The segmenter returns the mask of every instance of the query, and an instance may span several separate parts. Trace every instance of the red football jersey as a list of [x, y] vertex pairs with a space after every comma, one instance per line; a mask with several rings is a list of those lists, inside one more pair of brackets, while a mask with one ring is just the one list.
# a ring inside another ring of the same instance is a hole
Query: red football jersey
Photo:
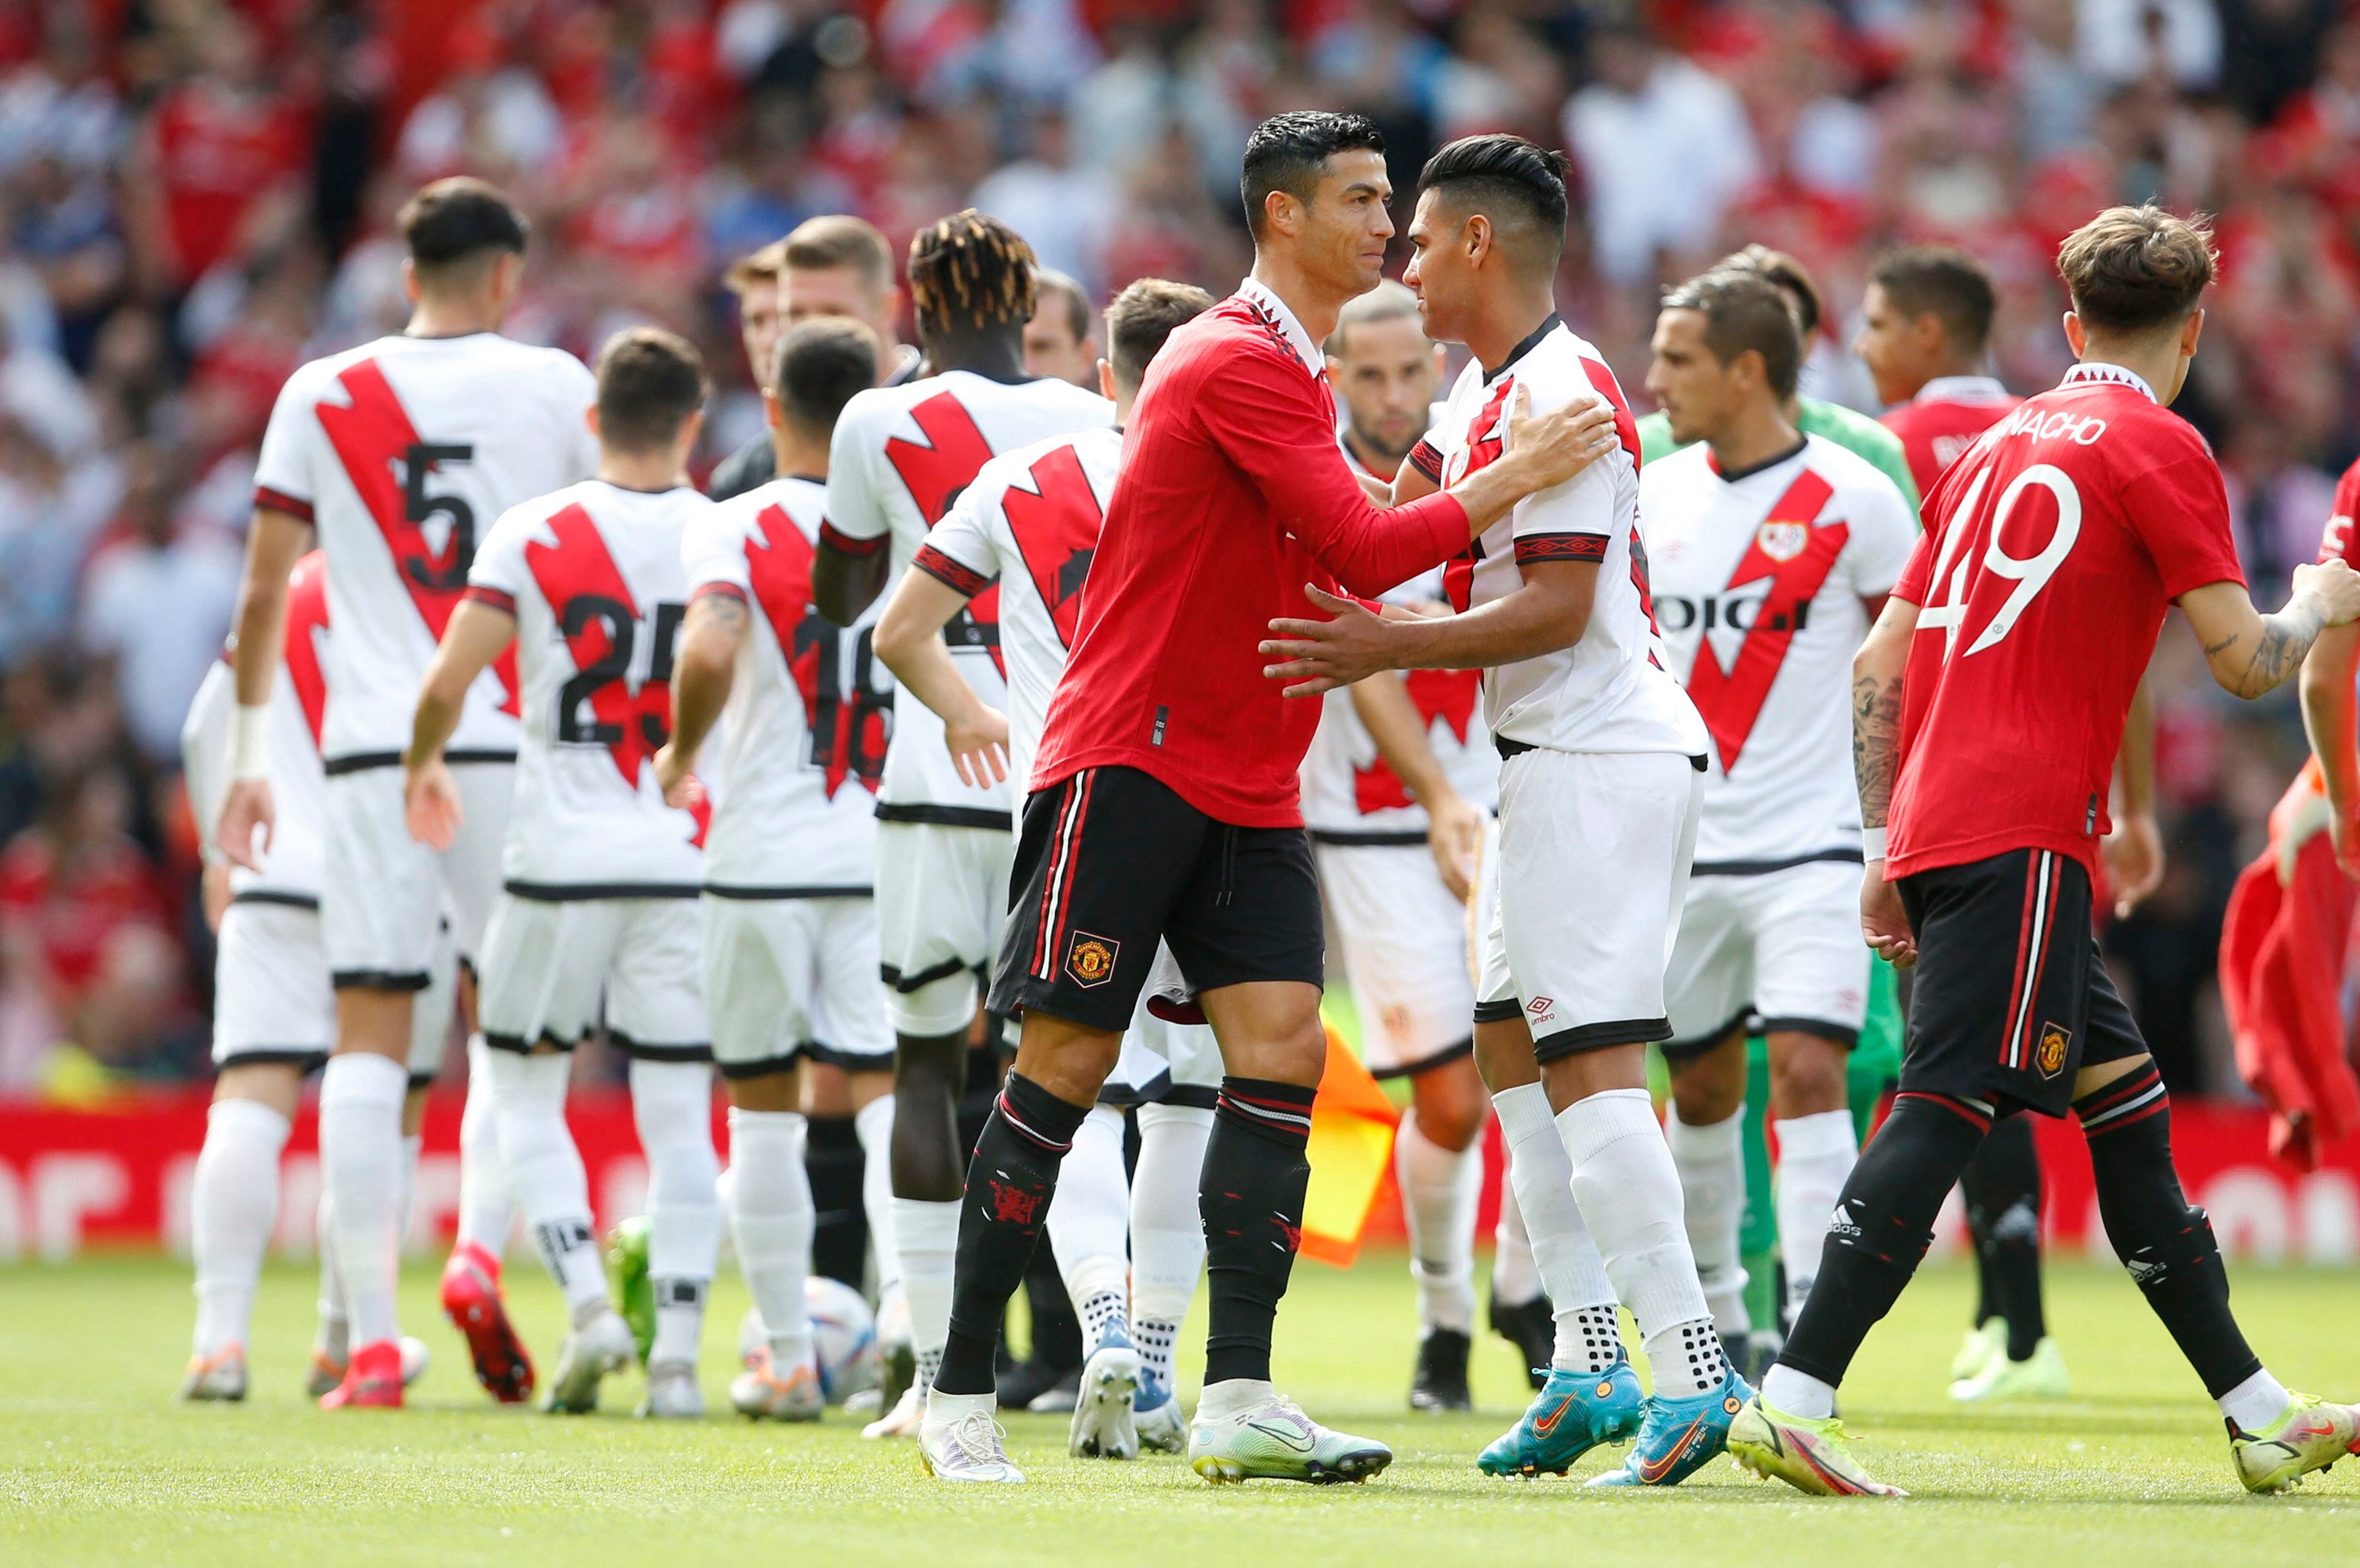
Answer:
[[1880, 421], [1900, 439], [1919, 497], [1928, 496], [1939, 477], [1990, 426], [2023, 402], [1994, 378], [1979, 377], [1938, 377], [1923, 386], [1913, 399], [1885, 412]]
[[2355, 519], [2360, 516], [2360, 461], [2356, 461], [2344, 474], [2336, 488], [2330, 515], [2326, 522], [2318, 560], [2322, 563], [2341, 558], [2360, 570], [2360, 550], [2355, 550]]
[[2095, 873], [2095, 843], [2110, 826], [2105, 801], [2129, 706], [2170, 600], [2208, 583], [2245, 581], [2234, 549], [2224, 487], [2208, 445], [2191, 425], [2159, 407], [2143, 380], [2116, 366], [2084, 364], [1994, 426], [1939, 479], [1924, 508], [1926, 529], [1894, 595], [1922, 607], [1906, 663], [1899, 765], [1889, 820], [1887, 876], [1896, 877], [2030, 847], [2072, 855]]

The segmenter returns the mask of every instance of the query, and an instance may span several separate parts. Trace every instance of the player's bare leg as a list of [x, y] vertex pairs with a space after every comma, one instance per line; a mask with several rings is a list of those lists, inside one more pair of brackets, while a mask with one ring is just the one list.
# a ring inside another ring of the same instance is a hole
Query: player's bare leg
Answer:
[[[956, 1274], [942, 1360], [928, 1390], [919, 1441], [928, 1471], [947, 1481], [1020, 1482], [1024, 1478], [1007, 1459], [999, 1428], [994, 1368], [1002, 1308], [1030, 1266], [1063, 1160], [1120, 1056], [1121, 1036], [1031, 1011], [1024, 1016], [1016, 1060], [975, 1149], [959, 1206]], [[911, 1113], [905, 1087], [898, 1089], [897, 1122]], [[913, 1325], [918, 1312], [914, 1276], [905, 1276], [905, 1287], [912, 1289]]]
[[344, 1381], [321, 1399], [323, 1408], [400, 1405], [402, 1382], [396, 1299], [404, 1191], [403, 1113], [410, 1088], [408, 1065], [415, 993], [348, 985], [336, 992], [339, 1039], [322, 1077], [319, 1109], [322, 1196], [330, 1212], [338, 1273], [344, 1288], [352, 1350]]
[[[1687, 1232], [1717, 1330], [1733, 1354], [1745, 1349], [1751, 1333], [1739, 1240], [1746, 1201], [1743, 1145], [1746, 1031], [1742, 1025], [1701, 1050], [1669, 1056], [1672, 1105], [1665, 1130], [1682, 1183]], [[1770, 1118], [1780, 1146], [1776, 1199], [1790, 1310], [1797, 1310], [1818, 1269], [1820, 1238], [1858, 1152], [1845, 1092], [1846, 1047], [1830, 1037], [1805, 1030], [1779, 1029], [1767, 1035], [1771, 1073]]]
[[906, 1369], [887, 1364], [884, 1413], [863, 1435], [914, 1436], [914, 1422], [941, 1357], [948, 1329], [965, 1171], [959, 1158], [958, 1106], [965, 1091], [971, 1029], [964, 1026], [954, 1032], [924, 1036], [897, 1033], [890, 1166], [893, 1199], [891, 1228], [910, 1321], [912, 1365]]
[[814, 1356], [805, 1292], [815, 1213], [803, 1153], [806, 1131], [804, 1072], [798, 1065], [781, 1070], [725, 1079], [730, 1102], [731, 1161], [727, 1202], [733, 1244], [766, 1334], [729, 1388], [733, 1406], [750, 1420], [817, 1420], [825, 1405]]
[[1395, 1167], [1408, 1229], [1420, 1330], [1420, 1348], [1409, 1400], [1413, 1409], [1441, 1411], [1470, 1409], [1468, 1366], [1474, 1324], [1473, 1230], [1482, 1173], [1480, 1140], [1490, 1107], [1470, 1051], [1412, 1076], [1410, 1114], [1404, 1119], [1395, 1141]]
[[191, 1358], [179, 1395], [188, 1400], [242, 1400], [247, 1392], [246, 1349], [258, 1274], [278, 1217], [279, 1164], [300, 1094], [300, 1069], [293, 1063], [257, 1063], [226, 1066], [216, 1078], [204, 1143], [195, 1166], [191, 1190], [191, 1240], [199, 1306]]

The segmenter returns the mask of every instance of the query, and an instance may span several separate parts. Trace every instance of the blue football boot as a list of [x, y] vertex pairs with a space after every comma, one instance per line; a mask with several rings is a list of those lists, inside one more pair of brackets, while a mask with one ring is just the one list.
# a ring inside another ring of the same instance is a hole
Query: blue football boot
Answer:
[[1628, 1359], [1620, 1359], [1605, 1372], [1578, 1372], [1552, 1366], [1539, 1393], [1514, 1428], [1487, 1447], [1479, 1458], [1479, 1466], [1486, 1475], [1530, 1477], [1545, 1473], [1564, 1475], [1576, 1461], [1596, 1445], [1626, 1442], [1640, 1430], [1646, 1402]]
[[1677, 1485], [1726, 1450], [1731, 1423], [1755, 1391], [1732, 1369], [1719, 1387], [1702, 1395], [1683, 1398], [1654, 1398], [1648, 1400], [1644, 1421], [1622, 1466], [1590, 1478], [1590, 1486], [1667, 1486]]

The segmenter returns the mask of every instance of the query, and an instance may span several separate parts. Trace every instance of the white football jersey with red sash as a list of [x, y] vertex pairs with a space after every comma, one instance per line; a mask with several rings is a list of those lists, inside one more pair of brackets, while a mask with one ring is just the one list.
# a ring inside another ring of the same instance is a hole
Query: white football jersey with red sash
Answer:
[[466, 595], [516, 615], [524, 730], [501, 872], [509, 893], [535, 898], [693, 896], [702, 883], [703, 815], [666, 806], [649, 763], [670, 735], [670, 673], [689, 591], [681, 543], [687, 528], [715, 506], [689, 486], [645, 493], [591, 479], [502, 513], [476, 553]]
[[[956, 369], [910, 383], [865, 390], [846, 405], [832, 439], [824, 534], [836, 548], [860, 554], [890, 546], [892, 570], [885, 594], [990, 458], [1056, 436], [1112, 426], [1112, 403], [1054, 377], [1010, 383]], [[1011, 796], [1002, 785], [978, 789], [960, 781], [944, 742], [942, 720], [912, 696], [896, 701], [894, 738], [879, 797], [879, 819], [1002, 828], [1010, 826]], [[986, 703], [1003, 709], [1008, 702], [997, 589], [987, 587], [943, 631], [961, 674]]]
[[822, 483], [789, 476], [723, 502], [691, 521], [683, 546], [690, 597], [727, 594], [748, 605], [752, 622], [726, 711], [713, 820], [705, 854], [705, 884], [744, 894], [855, 895], [870, 891], [874, 863], [874, 804], [891, 732], [893, 682], [869, 647], [876, 605], [850, 630], [825, 621], [810, 599], [811, 569], [825, 502]]
[[1863, 601], [1890, 592], [1916, 543], [1912, 509], [1889, 478], [1859, 456], [1814, 434], [1785, 457], [1741, 474], [1724, 475], [1701, 442], [1647, 465], [1639, 500], [1655, 591], [1655, 616], [1672, 664], [1711, 737], [1707, 799], [1695, 854], [1699, 875], [1736, 865], [1758, 869], [1833, 851], [1858, 852], [1860, 817], [1851, 751], [1850, 667], [1870, 625]]
[[1460, 612], [1513, 593], [1522, 584], [1521, 565], [1553, 561], [1594, 562], [1600, 566], [1590, 620], [1574, 646], [1486, 671], [1487, 718], [1493, 733], [1514, 741], [1563, 751], [1593, 753], [1700, 752], [1703, 729], [1665, 664], [1652, 614], [1647, 556], [1638, 528], [1639, 441], [1620, 387], [1598, 352], [1552, 315], [1490, 378], [1471, 360], [1452, 389], [1441, 423], [1414, 448], [1409, 461], [1446, 489], [1500, 457], [1516, 388], [1527, 388], [1535, 414], [1595, 395], [1613, 404], [1620, 446], [1563, 485], [1528, 498], [1493, 523], [1444, 571], [1447, 596]]
[[[328, 594], [335, 637], [322, 749], [331, 762], [393, 762], [408, 743], [420, 685], [443, 629], [465, 586], [483, 530], [507, 510], [595, 473], [596, 450], [584, 419], [596, 394], [592, 374], [569, 354], [483, 333], [443, 338], [389, 336], [300, 367], [281, 389], [257, 455], [256, 505], [311, 521], [329, 566]], [[472, 688], [451, 751], [511, 753], [517, 748], [515, 667], [505, 660]]]

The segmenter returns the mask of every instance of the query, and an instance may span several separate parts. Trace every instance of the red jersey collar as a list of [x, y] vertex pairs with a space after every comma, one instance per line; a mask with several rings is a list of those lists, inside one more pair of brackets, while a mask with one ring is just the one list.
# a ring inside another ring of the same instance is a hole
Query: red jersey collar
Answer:
[[1316, 378], [1325, 376], [1325, 355], [1293, 312], [1276, 293], [1250, 275], [1240, 284], [1237, 294], [1274, 324], [1307, 370]]
[[2060, 388], [2083, 383], [2108, 383], [2130, 387], [2144, 395], [2152, 402], [2159, 402], [2151, 386], [2136, 373], [2122, 366], [2103, 362], [2080, 362], [2068, 371], [2060, 384]]

